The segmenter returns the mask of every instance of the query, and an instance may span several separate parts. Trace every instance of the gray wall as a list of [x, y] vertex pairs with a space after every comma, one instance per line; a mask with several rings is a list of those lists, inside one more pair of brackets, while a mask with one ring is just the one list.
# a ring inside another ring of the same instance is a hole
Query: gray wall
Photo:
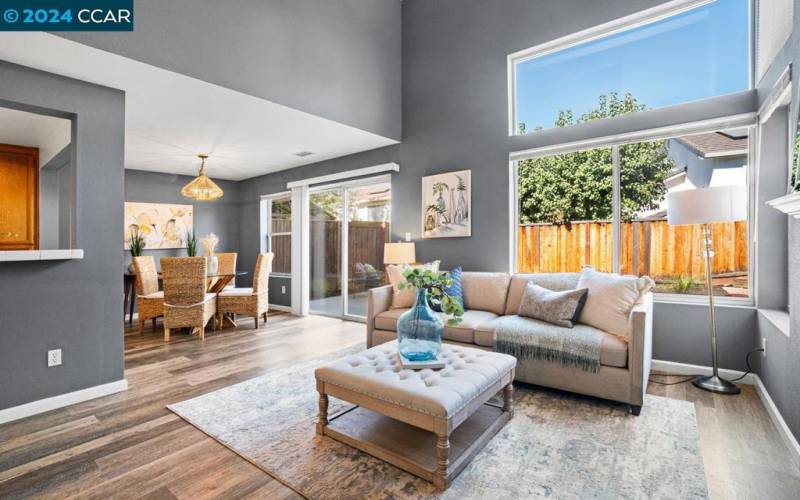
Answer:
[[[579, 125], [567, 131], [551, 130], [523, 137], [508, 137], [506, 55], [661, 3], [657, 1], [636, 1], [556, 2], [517, 0], [490, 3], [477, 0], [404, 0], [403, 11], [403, 142], [399, 145], [242, 181], [241, 254], [254, 254], [258, 248], [258, 195], [286, 190], [286, 181], [393, 161], [400, 162], [401, 172], [392, 175], [392, 220], [393, 240], [410, 231], [417, 244], [417, 260], [441, 259], [445, 268], [461, 264], [466, 270], [506, 271], [508, 267], [508, 153], [532, 147], [561, 133], [563, 141], [630, 128], [646, 128], [656, 126], [648, 112], [616, 119], [611, 123]], [[473, 237], [420, 240], [421, 176], [467, 168], [472, 169]], [[688, 363], [710, 364], [706, 307], [656, 304], [655, 358]], [[719, 321], [727, 330], [721, 360], [727, 368], [743, 368], [745, 353], [752, 347], [755, 335], [755, 309], [723, 308], [719, 313]], [[688, 112], [678, 107], [660, 115], [665, 124], [690, 121], [691, 113], [712, 111], [721, 116], [754, 110], [755, 95], [725, 97]]]
[[[76, 247], [84, 249], [86, 258], [80, 260], [0, 263], [0, 360], [0, 410], [48, 397], [123, 379], [122, 276], [122, 256], [118, 249], [123, 212], [124, 94], [119, 91], [14, 65], [0, 61], [0, 105], [35, 112], [43, 112], [73, 119], [73, 163], [76, 167], [74, 188], [76, 195], [73, 230]], [[55, 348], [63, 348], [63, 366], [51, 368], [46, 367], [46, 351]]]
[[401, 0], [241, 0], [234, 2], [207, 0], [136, 0], [135, 29], [132, 33], [56, 33], [61, 36], [98, 48], [272, 101], [394, 139], [400, 139]]
[[788, 307], [790, 316], [790, 332], [781, 331], [763, 315], [759, 313], [756, 345], [760, 347], [762, 339], [766, 339], [767, 355], [754, 357], [756, 370], [795, 438], [800, 439], [800, 250], [800, 224], [784, 214], [763, 205], [765, 201], [785, 194], [788, 175], [787, 170], [789, 161], [786, 145], [786, 124], [789, 116], [797, 118], [800, 113], [800, 81], [797, 74], [800, 61], [800, 0], [795, 0], [793, 34], [778, 54], [758, 86], [759, 102], [768, 98], [775, 82], [788, 64], [793, 63], [792, 102], [788, 115], [786, 109], [779, 110], [766, 125], [762, 137], [762, 166], [768, 186], [759, 188], [761, 198], [759, 258], [759, 307], [784, 310]]
[[[239, 182], [215, 180], [224, 191], [224, 196], [219, 200], [207, 202], [195, 202], [182, 196], [180, 192], [181, 188], [193, 179], [193, 177], [125, 169], [124, 177], [125, 201], [179, 204], [193, 204], [193, 209], [195, 234], [198, 239], [198, 254], [202, 254], [202, 248], [199, 243], [200, 239], [209, 233], [214, 232], [220, 239], [217, 251], [239, 251]], [[160, 269], [160, 258], [166, 256], [186, 256], [186, 249], [152, 250], [145, 249], [145, 255], [152, 255]], [[124, 250], [125, 266], [130, 262], [130, 253]], [[252, 271], [252, 266], [243, 267], [240, 263], [236, 263], [240, 269]]]

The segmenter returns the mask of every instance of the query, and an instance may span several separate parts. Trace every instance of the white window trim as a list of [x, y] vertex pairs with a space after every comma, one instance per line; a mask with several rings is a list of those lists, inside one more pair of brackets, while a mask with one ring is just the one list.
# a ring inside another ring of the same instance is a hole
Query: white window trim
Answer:
[[[273, 247], [272, 240], [273, 236], [278, 235], [292, 235], [291, 231], [287, 232], [277, 233], [272, 233], [272, 204], [274, 200], [281, 199], [289, 199], [291, 205], [291, 191], [282, 191], [284, 192], [275, 193], [261, 196], [261, 222], [260, 248], [262, 253], [267, 252], [271, 252]], [[284, 273], [272, 272], [271, 275], [278, 277], [290, 277], [292, 272]], [[267, 243], [265, 236], [269, 238], [269, 242]]]
[[[673, 0], [651, 8], [647, 9], [571, 34], [525, 49], [507, 55], [508, 101], [508, 136], [516, 135], [517, 122], [516, 115], [516, 68], [519, 63], [588, 42], [639, 27], [711, 3], [716, 0]], [[755, 69], [753, 31], [751, 22], [749, 46], [749, 87], [753, 87]], [[751, 20], [755, 17], [754, 3], [760, 0], [750, 0]]]
[[[612, 158], [618, 159], [618, 154], [613, 153], [621, 145], [637, 142], [665, 139], [681, 135], [718, 131], [720, 122], [727, 124], [735, 123], [734, 127], [749, 127], [748, 186], [748, 274], [749, 298], [729, 297], [715, 297], [715, 304], [723, 306], [732, 306], [753, 308], [757, 302], [756, 242], [757, 226], [757, 206], [756, 199], [757, 187], [758, 146], [760, 140], [756, 113], [703, 121], [705, 128], [698, 127], [698, 122], [621, 135], [619, 142], [612, 142], [610, 137], [595, 139], [564, 145], [559, 145], [509, 153], [509, 272], [517, 273], [519, 202], [517, 161], [602, 147], [612, 148]], [[654, 298], [655, 302], [707, 305], [707, 297], [676, 294], [667, 294], [657, 293]], [[619, 177], [618, 167], [614, 166], [613, 216], [615, 226], [619, 225]], [[619, 268], [620, 230], [615, 227], [613, 234], [614, 261], [612, 265], [617, 273]]]

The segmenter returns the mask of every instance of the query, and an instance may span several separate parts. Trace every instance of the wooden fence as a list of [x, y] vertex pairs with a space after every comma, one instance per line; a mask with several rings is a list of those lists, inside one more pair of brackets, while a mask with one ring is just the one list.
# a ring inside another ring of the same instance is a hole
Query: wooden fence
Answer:
[[[599, 270], [611, 271], [613, 259], [613, 227], [611, 222], [576, 222], [570, 226], [543, 224], [519, 225], [518, 245], [518, 271], [523, 272], [579, 272], [584, 265], [590, 265]], [[620, 250], [621, 272], [627, 274], [648, 275], [654, 278], [672, 278], [680, 276], [702, 277], [704, 273], [704, 246], [702, 225], [670, 226], [665, 220], [621, 223], [621, 246]], [[712, 271], [715, 275], [747, 273], [748, 267], [747, 223], [743, 221], [712, 224], [714, 255], [712, 262]]]
[[[341, 287], [341, 255], [342, 221], [312, 220], [310, 222], [310, 269], [312, 281], [312, 299], [339, 294]], [[355, 263], [368, 263], [381, 272], [384, 268], [383, 261], [384, 243], [389, 242], [390, 228], [388, 223], [365, 221], [353, 221], [348, 223], [348, 270], [352, 289], [356, 288], [358, 277], [355, 268]]]

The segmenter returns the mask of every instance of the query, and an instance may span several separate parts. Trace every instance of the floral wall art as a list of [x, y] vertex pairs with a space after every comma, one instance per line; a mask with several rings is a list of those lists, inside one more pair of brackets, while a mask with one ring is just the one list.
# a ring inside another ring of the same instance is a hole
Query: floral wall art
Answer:
[[187, 244], [187, 234], [193, 230], [193, 209], [192, 205], [125, 202], [124, 211], [125, 249], [129, 249], [132, 231], [138, 230], [139, 234], [145, 239], [145, 250], [186, 248]]
[[471, 237], [471, 170], [466, 170], [459, 171], [422, 177], [422, 235], [426, 238], [457, 237]]

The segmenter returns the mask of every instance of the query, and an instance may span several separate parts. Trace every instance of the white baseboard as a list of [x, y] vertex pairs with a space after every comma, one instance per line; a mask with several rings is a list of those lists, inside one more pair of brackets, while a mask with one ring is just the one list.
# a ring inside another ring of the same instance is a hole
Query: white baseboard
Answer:
[[290, 306], [286, 306], [273, 304], [269, 304], [269, 309], [272, 310], [286, 312], [292, 313], [292, 309]]
[[47, 398], [35, 401], [14, 407], [8, 408], [0, 411], [0, 424], [6, 423], [63, 407], [68, 406], [104, 396], [124, 391], [128, 389], [128, 383], [126, 379], [122, 379], [117, 381]]
[[[783, 418], [759, 376], [755, 373], [751, 373], [736, 383], [753, 385], [758, 395], [778, 432], [794, 457], [795, 463], [800, 464], [800, 445]], [[712, 368], [707, 366], [695, 365], [658, 360], [652, 360], [651, 369], [678, 375], [694, 375], [698, 374], [707, 375], [712, 374]], [[720, 368], [719, 373], [723, 378], [731, 379], [740, 377], [744, 372]]]
[[794, 436], [783, 418], [774, 402], [767, 391], [765, 386], [759, 376], [755, 375], [755, 388], [770, 417], [790, 451], [794, 456], [796, 464], [800, 464], [800, 444]]
[[[713, 371], [711, 367], [707, 366], [687, 364], [660, 360], [652, 360], [651, 365], [651, 370], [656, 370], [678, 375], [711, 375]], [[745, 373], [741, 371], [726, 369], [719, 369], [720, 376], [726, 379], [733, 379], [741, 377]], [[755, 384], [754, 378], [756, 375], [752, 373], [746, 376], [741, 380], [736, 383], [751, 385]]]

